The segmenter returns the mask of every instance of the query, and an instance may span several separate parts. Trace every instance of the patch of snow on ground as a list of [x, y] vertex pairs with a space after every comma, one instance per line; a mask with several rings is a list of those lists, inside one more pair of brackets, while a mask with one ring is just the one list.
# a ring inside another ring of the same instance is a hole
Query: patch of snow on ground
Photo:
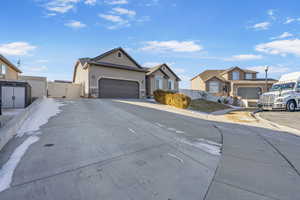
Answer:
[[179, 139], [176, 141], [183, 143], [197, 148], [210, 154], [219, 156], [220, 154], [221, 156], [221, 144], [215, 143], [214, 142], [202, 139], [198, 139], [197, 141], [189, 141], [183, 138]]
[[24, 110], [25, 109], [3, 109], [2, 112], [3, 115], [12, 116], [18, 115], [18, 114]]
[[47, 123], [50, 118], [56, 115], [61, 111], [60, 108], [63, 104], [51, 98], [44, 98], [40, 104], [39, 104], [37, 109], [31, 114], [30, 115], [23, 124], [17, 133], [17, 136], [22, 137], [25, 133], [38, 131], [41, 126]]
[[17, 137], [22, 137], [25, 133], [30, 136], [20, 145], [16, 148], [12, 154], [9, 159], [3, 166], [0, 170], [0, 192], [1, 192], [9, 188], [12, 181], [13, 174], [20, 161], [27, 150], [31, 145], [39, 140], [38, 134], [39, 135], [43, 133], [38, 130], [42, 125], [47, 123], [50, 118], [58, 114], [62, 110], [58, 109], [64, 104], [59, 102], [54, 100], [55, 99], [44, 98], [33, 113], [30, 114], [17, 133]]
[[30, 136], [19, 146], [18, 146], [10, 157], [9, 159], [3, 166], [0, 170], [0, 192], [1, 192], [9, 188], [12, 181], [13, 174], [21, 159], [31, 145], [39, 140], [39, 137], [35, 136]]

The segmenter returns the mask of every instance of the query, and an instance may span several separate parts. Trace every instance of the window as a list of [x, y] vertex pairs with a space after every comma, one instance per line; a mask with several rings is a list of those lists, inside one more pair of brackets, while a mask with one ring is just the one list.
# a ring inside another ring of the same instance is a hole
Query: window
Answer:
[[250, 80], [248, 79], [253, 79], [253, 77], [252, 73], [246, 73], [245, 75], [245, 79]]
[[300, 82], [297, 83], [297, 88], [300, 89]]
[[239, 80], [239, 72], [238, 71], [234, 71], [233, 73], [232, 71], [232, 80]]
[[118, 52], [117, 55], [118, 58], [121, 58], [122, 57], [122, 53], [120, 52]]
[[163, 89], [163, 81], [162, 77], [157, 77], [159, 76], [155, 77], [155, 85], [156, 89]]
[[5, 75], [6, 73], [6, 65], [2, 64], [0, 64], [0, 66], [1, 74], [0, 72], [1, 75]]
[[[271, 91], [287, 90], [291, 90], [294, 89], [295, 83], [293, 82], [289, 82], [291, 83], [278, 84], [274, 84], [271, 89]], [[298, 82], [298, 86], [299, 88], [299, 84]]]
[[215, 81], [210, 81], [209, 84], [209, 92], [212, 93], [218, 93], [219, 91], [219, 82]]
[[170, 90], [174, 90], [174, 80], [168, 80], [168, 89]]

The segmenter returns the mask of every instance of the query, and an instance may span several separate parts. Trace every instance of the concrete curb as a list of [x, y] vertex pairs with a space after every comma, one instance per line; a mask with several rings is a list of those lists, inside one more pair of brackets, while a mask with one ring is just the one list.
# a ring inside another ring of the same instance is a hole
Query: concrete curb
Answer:
[[276, 123], [263, 118], [260, 116], [260, 112], [255, 112], [257, 113], [251, 112], [250, 114], [255, 118], [260, 121], [264, 123], [266, 123], [274, 127], [276, 127], [280, 129], [282, 130], [280, 131], [283, 131], [291, 133], [295, 135], [300, 136], [300, 130], [296, 129], [286, 126], [280, 125]]
[[17, 132], [29, 115], [35, 111], [38, 107], [42, 100], [42, 98], [40, 98], [36, 100], [30, 105], [17, 115], [0, 129], [0, 151], [8, 142], [11, 139], [17, 134]]
[[209, 115], [223, 115], [233, 111], [240, 110], [246, 109], [244, 108], [228, 108], [230, 109], [226, 109], [213, 112], [209, 113]]

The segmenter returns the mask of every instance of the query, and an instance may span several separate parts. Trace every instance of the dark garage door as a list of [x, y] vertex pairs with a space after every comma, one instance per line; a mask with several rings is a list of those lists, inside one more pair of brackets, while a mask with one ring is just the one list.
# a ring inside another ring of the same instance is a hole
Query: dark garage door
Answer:
[[99, 98], [139, 98], [139, 83], [135, 81], [118, 80], [114, 79], [109, 79], [103, 78], [99, 80]]
[[242, 97], [244, 99], [258, 99], [259, 97], [260, 91], [261, 93], [261, 88], [255, 87], [241, 87], [243, 88], [238, 88], [238, 96]]

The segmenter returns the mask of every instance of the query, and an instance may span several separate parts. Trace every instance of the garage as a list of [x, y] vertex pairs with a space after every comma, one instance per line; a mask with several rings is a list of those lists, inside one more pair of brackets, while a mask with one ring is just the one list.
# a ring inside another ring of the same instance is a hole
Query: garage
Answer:
[[243, 98], [244, 99], [259, 99], [259, 96], [261, 92], [261, 88], [259, 87], [241, 87], [237, 89], [237, 95]]
[[25, 82], [18, 82], [4, 81], [0, 81], [0, 88], [2, 108], [25, 108], [26, 106], [30, 104], [31, 98], [31, 88], [29, 84]]
[[139, 84], [137, 81], [119, 80], [115, 79], [101, 78], [99, 81], [99, 98], [132, 98], [134, 99], [139, 98]]

